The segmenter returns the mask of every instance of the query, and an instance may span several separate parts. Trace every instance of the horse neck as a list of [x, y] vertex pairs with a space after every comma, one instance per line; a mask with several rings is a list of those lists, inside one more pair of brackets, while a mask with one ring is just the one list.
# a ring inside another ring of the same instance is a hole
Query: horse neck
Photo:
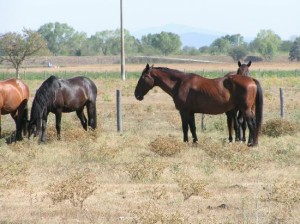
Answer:
[[155, 85], [158, 86], [168, 94], [172, 97], [173, 97], [174, 90], [178, 84], [181, 80], [181, 78], [179, 74], [175, 74], [170, 72], [167, 72], [160, 70], [157, 69], [153, 74], [155, 81]]

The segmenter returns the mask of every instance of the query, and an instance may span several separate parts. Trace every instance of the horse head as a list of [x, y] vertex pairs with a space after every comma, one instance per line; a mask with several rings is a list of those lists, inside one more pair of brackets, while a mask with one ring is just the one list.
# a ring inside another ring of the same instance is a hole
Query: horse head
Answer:
[[37, 119], [28, 121], [28, 138], [30, 138], [33, 133], [34, 138], [35, 137], [38, 136], [40, 134], [41, 126], [41, 120], [39, 119], [35, 120]]
[[154, 87], [154, 79], [152, 75], [151, 76], [151, 71], [153, 67], [153, 66], [150, 67], [148, 63], [142, 73], [140, 78], [135, 89], [135, 95], [136, 99], [141, 101], [148, 92], [150, 90]]
[[241, 64], [240, 60], [239, 62], [238, 60], [238, 65], [239, 67], [237, 71], [238, 76], [239, 75], [250, 76], [250, 73], [249, 68], [251, 65], [251, 61], [248, 62], [248, 64]]

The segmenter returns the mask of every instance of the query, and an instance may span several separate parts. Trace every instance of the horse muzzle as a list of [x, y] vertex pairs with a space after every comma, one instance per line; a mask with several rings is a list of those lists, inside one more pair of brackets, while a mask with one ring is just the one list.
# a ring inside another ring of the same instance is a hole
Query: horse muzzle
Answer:
[[145, 98], [143, 96], [137, 95], [135, 96], [137, 100], [141, 101]]

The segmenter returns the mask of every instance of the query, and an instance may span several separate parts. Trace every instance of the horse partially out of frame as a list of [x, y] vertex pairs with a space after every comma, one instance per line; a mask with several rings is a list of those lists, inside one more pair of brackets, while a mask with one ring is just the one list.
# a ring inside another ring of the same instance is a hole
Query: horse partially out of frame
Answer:
[[[93, 130], [97, 127], [96, 112], [96, 106], [97, 88], [93, 81], [85, 77], [76, 77], [68, 79], [60, 79], [55, 76], [51, 76], [46, 80], [45, 80], [37, 91], [34, 98], [32, 105], [30, 119], [28, 128], [29, 132], [29, 138], [33, 133], [35, 137], [41, 133], [41, 142], [45, 142], [46, 140], [47, 117], [50, 112], [55, 113], [56, 121], [57, 139], [61, 139], [61, 118], [63, 113], [76, 111], [76, 113], [81, 122], [83, 128], [86, 130], [89, 125]], [[84, 111], [85, 106], [87, 109], [88, 120], [85, 116]]]
[[29, 89], [27, 85], [22, 81], [18, 79], [12, 78], [13, 79], [8, 79], [0, 82], [0, 138], [2, 133], [1, 122], [1, 115], [10, 114], [13, 119], [14, 119], [16, 127], [16, 131], [15, 140], [22, 140], [22, 130], [24, 135], [26, 135], [27, 131], [28, 110], [27, 105], [29, 97]]
[[163, 90], [172, 97], [176, 108], [179, 112], [182, 120], [183, 138], [184, 142], [188, 142], [188, 129], [190, 128], [194, 142], [199, 141], [196, 134], [195, 113], [214, 114], [221, 114], [235, 109], [241, 111], [248, 125], [249, 133], [248, 146], [254, 146], [258, 144], [258, 138], [262, 123], [263, 109], [263, 100], [262, 89], [258, 81], [247, 76], [235, 75], [213, 79], [208, 79], [195, 74], [182, 72], [177, 70], [161, 67], [151, 67], [147, 64], [140, 77], [134, 92], [136, 99], [143, 100], [144, 96], [155, 86], [159, 86]]

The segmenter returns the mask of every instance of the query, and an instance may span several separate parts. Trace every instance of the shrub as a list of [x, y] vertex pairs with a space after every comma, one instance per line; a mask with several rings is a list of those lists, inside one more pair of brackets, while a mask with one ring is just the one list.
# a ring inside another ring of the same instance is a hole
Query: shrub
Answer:
[[161, 137], [156, 139], [150, 143], [150, 150], [155, 153], [161, 156], [172, 156], [181, 152], [182, 151], [187, 149], [187, 144], [184, 143], [172, 137]]
[[266, 195], [262, 196], [261, 200], [264, 201], [273, 201], [277, 202], [290, 204], [299, 203], [300, 201], [300, 190], [299, 192], [300, 186], [300, 181], [298, 180], [286, 180], [276, 179], [271, 185], [270, 187], [266, 187], [265, 190], [267, 190], [267, 194]]
[[144, 156], [143, 156], [135, 162], [131, 164], [128, 164], [127, 169], [127, 171], [133, 181], [153, 180], [158, 180], [167, 166], [167, 164], [158, 161], [153, 158]]
[[47, 191], [48, 189], [47, 197], [48, 197], [52, 200], [53, 204], [67, 200], [71, 202], [73, 206], [77, 207], [78, 206], [83, 207], [83, 203], [88, 197], [92, 195], [95, 190], [97, 189], [96, 184], [96, 180], [94, 175], [89, 175], [81, 173], [78, 173], [66, 179], [49, 185]]
[[298, 125], [284, 119], [283, 119], [277, 118], [279, 119], [273, 119], [268, 121], [263, 125], [262, 129], [262, 133], [270, 137], [278, 137], [284, 135], [292, 135], [296, 133], [297, 131], [297, 127]]
[[179, 175], [175, 180], [180, 188], [182, 195], [183, 193], [184, 199], [185, 201], [193, 195], [197, 196], [201, 196], [205, 198], [207, 198], [209, 197], [209, 193], [207, 192], [205, 188], [207, 185], [208, 184], [203, 182], [205, 181], [199, 180], [194, 180], [190, 177], [186, 175]]

